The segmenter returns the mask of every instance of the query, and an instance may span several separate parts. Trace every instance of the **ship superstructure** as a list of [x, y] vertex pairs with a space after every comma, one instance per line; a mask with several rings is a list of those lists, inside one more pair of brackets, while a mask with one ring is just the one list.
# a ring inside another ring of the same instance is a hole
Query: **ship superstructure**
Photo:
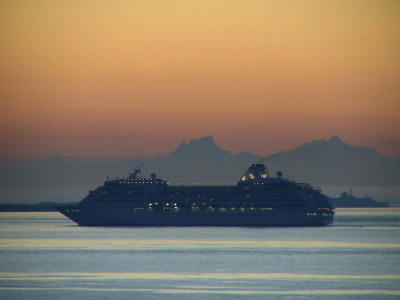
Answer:
[[283, 178], [282, 173], [278, 172], [276, 177], [270, 177], [267, 168], [262, 164], [253, 164], [247, 170], [236, 185], [228, 186], [172, 186], [152, 172], [151, 177], [139, 177], [140, 168], [138, 168], [126, 178], [105, 181], [103, 185], [92, 191], [77, 205], [60, 207], [59, 211], [78, 224], [90, 226], [289, 226], [326, 225], [332, 223], [334, 212], [327, 197], [322, 194], [320, 189], [307, 184], [299, 183]]

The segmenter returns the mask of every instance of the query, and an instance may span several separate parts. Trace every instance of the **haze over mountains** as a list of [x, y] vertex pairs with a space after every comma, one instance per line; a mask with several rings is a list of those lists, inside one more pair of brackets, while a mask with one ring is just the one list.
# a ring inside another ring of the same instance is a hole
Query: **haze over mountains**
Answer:
[[298, 148], [291, 151], [277, 153], [263, 158], [245, 151], [235, 156], [216, 145], [211, 135], [196, 140], [192, 140], [188, 143], [183, 143], [173, 152], [166, 156], [160, 156], [153, 160], [145, 160], [145, 165], [157, 171], [174, 183], [184, 182], [189, 183], [235, 183], [249, 165], [262, 159], [269, 169], [272, 176], [275, 176], [276, 171], [281, 170], [287, 177], [320, 185], [326, 184], [337, 185], [349, 184], [360, 185], [396, 185], [400, 183], [400, 160], [386, 158], [376, 152], [372, 148], [350, 146], [335, 136], [327, 140], [316, 140], [310, 143], [306, 143]]
[[126, 176], [133, 167], [144, 163], [143, 172], [147, 175], [151, 172], [156, 172], [159, 176], [168, 180], [170, 184], [235, 184], [249, 165], [263, 159], [273, 177], [278, 170], [283, 172], [284, 176], [302, 182], [307, 182], [324, 187], [334, 186], [339, 187], [338, 191], [344, 187], [380, 187], [381, 191], [400, 187], [400, 159], [386, 158], [370, 148], [364, 147], [355, 147], [345, 143], [339, 138], [335, 136], [327, 140], [315, 140], [290, 151], [277, 153], [264, 158], [248, 152], [244, 152], [234, 155], [218, 146], [211, 135], [197, 139], [194, 139], [187, 143], [183, 142], [170, 154], [152, 159], [138, 158], [78, 158], [55, 156], [50, 159], [42, 161], [4, 161], [0, 163], [2, 175], [0, 179], [0, 202], [9, 202], [79, 201], [87, 192], [101, 184], [107, 176]]

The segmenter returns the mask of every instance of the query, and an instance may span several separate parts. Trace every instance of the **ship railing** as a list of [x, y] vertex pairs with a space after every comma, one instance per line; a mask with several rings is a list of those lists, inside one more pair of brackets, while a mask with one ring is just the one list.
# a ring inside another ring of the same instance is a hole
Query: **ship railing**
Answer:
[[296, 183], [297, 186], [303, 189], [311, 190], [320, 191], [321, 191], [321, 188], [320, 187], [316, 187], [311, 185], [307, 183]]

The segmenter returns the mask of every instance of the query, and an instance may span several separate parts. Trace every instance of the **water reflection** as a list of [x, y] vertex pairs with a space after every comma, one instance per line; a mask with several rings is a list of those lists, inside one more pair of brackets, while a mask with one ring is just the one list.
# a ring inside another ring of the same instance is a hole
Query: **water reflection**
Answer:
[[0, 249], [11, 249], [32, 248], [43, 249], [56, 248], [79, 249], [94, 249], [98, 250], [105, 249], [124, 249], [129, 250], [152, 249], [183, 249], [238, 248], [328, 248], [400, 248], [400, 244], [390, 243], [329, 242], [317, 241], [264, 241], [224, 240], [208, 240], [204, 241], [196, 240], [157, 240], [149, 239], [145, 240], [107, 239], [102, 240], [98, 239], [90, 239], [86, 240], [80, 239], [1, 239], [0, 245]]
[[279, 298], [320, 299], [323, 295], [327, 300], [336, 297], [351, 299], [361, 299], [374, 295], [379, 299], [400, 296], [400, 208], [337, 209], [337, 223], [332, 226], [309, 228], [215, 228], [211, 227], [195, 228], [108, 228], [78, 227], [58, 213], [0, 213], [0, 298], [11, 299], [29, 299], [34, 296], [41, 299], [69, 298], [70, 294], [79, 295], [79, 299], [96, 298], [114, 298], [125, 294], [125, 299], [138, 298], [167, 299], [172, 298], [207, 299], [208, 295], [216, 295], [220, 299], [238, 298], [242, 299]]

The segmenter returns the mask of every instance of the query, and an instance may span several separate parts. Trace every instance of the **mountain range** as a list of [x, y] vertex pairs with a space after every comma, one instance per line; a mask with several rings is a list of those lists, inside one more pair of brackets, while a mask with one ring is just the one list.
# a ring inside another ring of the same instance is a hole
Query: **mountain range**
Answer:
[[182, 143], [176, 150], [165, 156], [160, 156], [155, 159], [139, 160], [144, 163], [147, 169], [155, 170], [174, 184], [182, 182], [186, 184], [200, 183], [229, 184], [235, 183], [248, 166], [252, 163], [263, 161], [269, 169], [272, 176], [280, 169], [287, 177], [319, 185], [329, 184], [334, 185], [400, 185], [400, 160], [387, 158], [368, 147], [356, 147], [343, 142], [339, 137], [334, 136], [327, 140], [315, 140], [290, 151], [273, 154], [266, 157], [258, 156], [248, 152], [244, 152], [234, 155], [218, 146], [211, 135], [201, 138], [192, 140], [188, 143]]
[[282, 171], [285, 177], [301, 182], [308, 182], [314, 185], [327, 186], [379, 186], [383, 187], [400, 186], [400, 159], [386, 158], [369, 147], [355, 147], [344, 142], [338, 137], [334, 136], [327, 140], [315, 140], [290, 151], [277, 153], [264, 157], [258, 156], [248, 152], [244, 152], [234, 155], [217, 145], [212, 136], [207, 136], [192, 140], [187, 143], [183, 142], [172, 152], [167, 155], [150, 158], [79, 158], [56, 156], [46, 160], [28, 161], [0, 161], [0, 168], [3, 175], [0, 179], [0, 202], [21, 201], [27, 202], [60, 201], [74, 201], [86, 194], [88, 190], [101, 184], [107, 176], [126, 176], [133, 167], [144, 163], [143, 171], [147, 176], [151, 172], [155, 172], [171, 184], [235, 184], [250, 164], [256, 162], [263, 161], [269, 169], [270, 175], [274, 176], [277, 171]]

